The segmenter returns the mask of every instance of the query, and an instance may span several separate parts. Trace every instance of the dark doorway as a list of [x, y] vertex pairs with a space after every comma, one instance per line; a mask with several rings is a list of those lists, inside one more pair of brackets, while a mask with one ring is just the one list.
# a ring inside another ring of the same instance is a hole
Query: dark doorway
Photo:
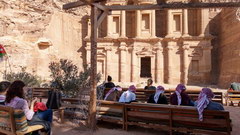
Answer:
[[142, 57], [141, 60], [141, 70], [140, 77], [149, 77], [147, 78], [151, 77], [151, 57]]

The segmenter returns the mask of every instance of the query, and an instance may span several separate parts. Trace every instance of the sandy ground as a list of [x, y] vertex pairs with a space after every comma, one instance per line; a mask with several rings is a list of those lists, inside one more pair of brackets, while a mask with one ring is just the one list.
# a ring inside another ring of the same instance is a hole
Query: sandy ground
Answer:
[[[65, 122], [64, 124], [60, 124], [57, 120], [56, 118], [55, 118], [52, 131], [53, 135], [163, 135], [167, 134], [161, 131], [160, 131], [149, 129], [139, 127], [135, 127], [129, 130], [128, 132], [121, 129], [121, 125], [114, 124], [110, 123], [99, 123], [98, 126], [98, 130], [95, 132], [90, 132], [84, 125], [80, 125], [70, 121]], [[226, 107], [224, 108], [230, 112], [230, 116], [232, 120], [232, 130], [231, 134], [234, 135], [240, 135], [240, 130], [239, 132], [240, 126], [240, 107], [225, 106]]]

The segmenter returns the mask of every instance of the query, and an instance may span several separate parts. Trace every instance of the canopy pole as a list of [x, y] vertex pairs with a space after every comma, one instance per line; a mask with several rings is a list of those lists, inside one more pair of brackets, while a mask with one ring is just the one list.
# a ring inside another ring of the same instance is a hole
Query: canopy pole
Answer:
[[97, 8], [93, 5], [91, 5], [91, 38], [90, 36], [91, 42], [91, 75], [90, 79], [91, 83], [91, 89], [90, 96], [89, 109], [88, 126], [91, 130], [96, 130], [96, 98], [97, 100], [96, 93], [96, 88], [97, 84], [96, 80], [97, 76]]

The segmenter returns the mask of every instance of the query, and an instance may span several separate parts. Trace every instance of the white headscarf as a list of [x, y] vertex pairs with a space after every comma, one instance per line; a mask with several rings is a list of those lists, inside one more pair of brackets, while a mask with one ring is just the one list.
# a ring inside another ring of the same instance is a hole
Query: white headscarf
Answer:
[[160, 95], [165, 92], [163, 91], [165, 90], [164, 87], [160, 86], [158, 86], [155, 93], [154, 98], [155, 103], [157, 103], [158, 100]]
[[177, 88], [176, 86], [176, 91], [175, 92], [177, 96], [178, 100], [178, 105], [181, 105], [182, 99], [181, 94], [185, 89], [186, 91], [186, 87], [182, 84], [178, 84]]

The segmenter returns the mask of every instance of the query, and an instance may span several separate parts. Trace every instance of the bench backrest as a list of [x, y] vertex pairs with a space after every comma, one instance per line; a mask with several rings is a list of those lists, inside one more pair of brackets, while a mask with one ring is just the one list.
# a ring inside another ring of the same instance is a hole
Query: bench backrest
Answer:
[[198, 112], [196, 108], [192, 107], [182, 106], [167, 105], [149, 104], [145, 104], [135, 103], [133, 104], [126, 104], [125, 107], [126, 122], [143, 122], [148, 123], [165, 125], [164, 129], [168, 130], [167, 126], [168, 127], [173, 128], [171, 129], [178, 128], [181, 130], [195, 129], [196, 130], [204, 130], [204, 132], [212, 133], [215, 132], [226, 133], [230, 134], [231, 130], [229, 112], [225, 111], [221, 111], [205, 110], [203, 115], [204, 117], [203, 121], [199, 121], [198, 116]]
[[123, 121], [124, 115], [124, 105], [126, 104], [117, 102], [110, 101], [98, 100], [99, 106], [97, 108], [98, 114], [101, 115], [108, 115], [110, 117], [121, 117]]
[[24, 112], [21, 110], [15, 110], [11, 107], [0, 105], [0, 133], [3, 133], [9, 135], [15, 135], [16, 133], [16, 131], [23, 131], [23, 132], [27, 130], [28, 128], [27, 121]]
[[54, 90], [51, 88], [32, 88], [32, 98], [35, 97], [39, 98], [41, 102], [42, 100], [43, 99], [47, 99], [48, 97], [48, 91], [50, 90]]
[[[148, 99], [150, 95], [155, 93], [155, 90], [145, 90], [142, 88], [138, 88], [136, 91], [136, 100], [139, 101], [146, 102]], [[196, 101], [198, 98], [200, 91], [200, 89], [195, 89], [197, 90], [186, 90], [186, 92], [193, 101]], [[215, 96], [212, 100], [219, 103], [223, 104], [223, 96], [222, 92], [213, 92]], [[168, 89], [170, 90], [165, 90], [164, 94], [167, 98], [169, 102], [169, 100], [171, 95], [172, 94], [176, 91], [173, 89]], [[106, 94], [110, 89], [105, 89], [104, 94], [105, 96]], [[123, 92], [124, 91], [128, 90], [128, 88], [123, 88]]]

